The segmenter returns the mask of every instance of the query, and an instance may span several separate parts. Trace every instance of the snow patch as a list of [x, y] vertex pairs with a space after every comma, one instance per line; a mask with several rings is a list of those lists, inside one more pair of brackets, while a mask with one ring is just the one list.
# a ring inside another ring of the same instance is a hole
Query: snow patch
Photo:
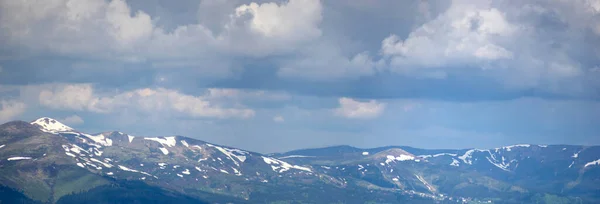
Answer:
[[111, 172], [109, 172], [105, 174], [109, 175], [113, 175], [115, 173]]
[[515, 145], [512, 145], [503, 147], [501, 147], [507, 151], [511, 151], [512, 149], [513, 148], [518, 147], [522, 147], [527, 148], [531, 146], [532, 145], [526, 144], [519, 144]]
[[175, 137], [166, 137], [162, 138], [156, 137], [146, 137], [145, 140], [149, 140], [158, 142], [164, 146], [172, 147], [176, 145], [176, 142]]
[[168, 155], [169, 152], [166, 148], [162, 147], [160, 148], [159, 148], [161, 152], [165, 155]]
[[589, 166], [596, 165], [600, 165], [600, 159], [590, 162], [589, 162], [584, 165], [584, 169], [585, 168]]
[[457, 156], [457, 154], [451, 153], [437, 153], [439, 154], [429, 155], [420, 155], [416, 157], [425, 158], [423, 159], [429, 158], [443, 156]]
[[33, 125], [39, 125], [41, 130], [45, 132], [54, 133], [64, 132], [69, 131], [73, 131], [74, 129], [63, 124], [54, 119], [46, 117], [43, 117], [38, 119], [33, 122], [30, 123]]
[[94, 154], [97, 156], [101, 156], [103, 152], [104, 151], [101, 151], [97, 149], [96, 148]]
[[460, 164], [461, 163], [457, 160], [453, 158], [452, 160], [453, 160], [451, 164], [449, 165], [454, 166], [459, 166]]
[[294, 158], [303, 158], [316, 157], [314, 156], [297, 155], [288, 155], [290, 156], [279, 157], [278, 159]]
[[121, 169], [121, 170], [130, 172], [139, 173], [149, 176], [151, 176], [155, 178], [159, 178], [157, 177], [152, 175], [146, 172], [133, 169], [131, 169], [127, 167], [120, 165], [118, 165], [119, 169]]
[[135, 137], [135, 136], [128, 135], [129, 144], [130, 143], [131, 143]]
[[77, 156], [69, 152], [65, 152], [65, 154], [72, 157], [76, 157]]
[[239, 163], [234, 159], [232, 158], [235, 158], [241, 162], [243, 162], [246, 160], [246, 156], [245, 155], [249, 153], [247, 152], [236, 149], [231, 149], [218, 146], [210, 144], [205, 144], [208, 146], [216, 148], [218, 150], [225, 155], [231, 160], [238, 166], [239, 166]]
[[430, 192], [434, 192], [435, 188], [434, 190], [433, 186], [430, 185], [425, 179], [418, 175], [415, 175], [419, 181], [420, 181], [427, 187]]
[[33, 158], [29, 157], [11, 157], [6, 160], [10, 161], [23, 160], [29, 160]]
[[234, 172], [234, 174], [238, 175], [236, 176], [241, 176], [242, 175], [240, 171], [239, 171], [235, 168], [231, 167]]
[[364, 156], [368, 156], [369, 154], [369, 152], [362, 152], [363, 157]]
[[413, 160], [416, 158], [414, 157], [409, 155], [401, 154], [400, 156], [396, 157], [392, 155], [388, 155], [387, 154], [385, 163], [388, 164], [393, 161], [402, 161]]
[[82, 148], [74, 144], [71, 144], [72, 148], [70, 148], [70, 151], [80, 154], [81, 152], [82, 151], [83, 151], [89, 154], [89, 152]]
[[82, 168], [85, 168], [85, 166], [81, 163], [77, 163], [77, 167], [78, 166]]
[[106, 163], [94, 158], [91, 158], [90, 160], [95, 162], [98, 163], [99, 163], [108, 168], [112, 168], [114, 166], [108, 163]]
[[271, 165], [272, 170], [281, 173], [287, 171], [291, 169], [295, 169], [305, 171], [312, 172], [310, 168], [294, 165], [292, 165], [286, 162], [273, 158], [266, 157], [262, 157], [265, 163]]
[[5, 147], [5, 145], [0, 145], [0, 149], [1, 148]]
[[573, 166], [574, 162], [573, 160], [571, 164], [570, 164], [568, 168], [571, 168]]
[[[472, 165], [472, 156], [474, 152], [487, 152], [489, 156], [486, 156], [486, 159], [493, 165], [505, 171], [511, 171], [508, 169], [513, 162], [517, 162], [517, 160], [506, 161], [505, 157], [504, 157], [500, 160], [496, 158], [495, 154], [492, 153], [489, 149], [487, 150], [476, 149], [472, 149], [467, 151], [464, 155], [457, 157], [460, 159], [466, 164]], [[513, 146], [502, 147], [508, 151], [512, 151], [509, 149], [516, 147], [528, 147], [531, 145], [511, 145]], [[456, 164], [454, 161], [452, 163]]]
[[111, 139], [106, 137], [102, 134], [94, 136], [88, 134], [82, 133], [78, 134], [81, 135], [82, 135], [92, 140], [96, 143], [105, 146], [112, 146], [112, 141]]
[[188, 175], [190, 174], [190, 171], [187, 169], [186, 169], [180, 173]]
[[131, 169], [121, 165], [118, 165], [119, 169], [126, 171], [139, 173], [139, 171], [137, 170]]
[[463, 155], [458, 157], [460, 159], [465, 163], [470, 165], [472, 164], [471, 157], [472, 159], [472, 154], [476, 151], [480, 152], [485, 151], [487, 150], [473, 149], [472, 149], [467, 151]]
[[186, 147], [189, 147], [189, 144], [184, 140], [179, 141]]
[[581, 151], [582, 150], [579, 151], [573, 155], [572, 154], [572, 158], [578, 158], [578, 156]]
[[497, 163], [493, 161], [488, 157], [485, 158], [490, 162], [490, 163], [499, 168], [505, 171], [511, 171], [507, 169], [510, 165], [510, 163], [507, 164], [503, 162], [504, 163]]

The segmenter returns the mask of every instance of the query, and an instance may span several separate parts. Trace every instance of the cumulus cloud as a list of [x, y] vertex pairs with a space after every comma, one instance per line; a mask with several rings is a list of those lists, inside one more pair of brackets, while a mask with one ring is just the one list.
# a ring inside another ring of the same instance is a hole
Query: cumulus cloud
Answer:
[[235, 13], [235, 18], [242, 18], [247, 15], [251, 18], [246, 21], [245, 26], [248, 26], [253, 33], [256, 33], [270, 41], [276, 40], [280, 40], [287, 43], [300, 42], [315, 38], [321, 36], [321, 30], [317, 27], [322, 18], [321, 13], [322, 7], [319, 0], [289, 0], [287, 3], [278, 4], [273, 2], [260, 4], [254, 3], [242, 5], [236, 8]]
[[160, 88], [154, 89], [146, 88], [133, 90], [115, 94], [103, 93], [95, 93], [93, 87], [88, 84], [75, 84], [71, 85], [60, 86], [50, 90], [45, 89], [40, 92], [39, 97], [40, 104], [54, 109], [87, 111], [101, 113], [110, 113], [122, 110], [136, 110], [146, 114], [159, 113], [175, 113], [186, 116], [201, 118], [246, 118], [253, 117], [255, 113], [254, 110], [241, 107], [222, 107], [203, 95], [199, 96], [187, 95], [174, 90]]
[[[507, 3], [503, 0], [474, 1], [460, 0], [362, 3], [351, 1], [329, 2], [314, 0], [252, 1], [201, 1], [185, 10], [187, 19], [180, 21], [173, 20], [179, 13], [160, 13], [168, 7], [154, 1], [141, 3], [121, 0], [55, 0], [32, 3], [28, 1], [0, 1], [0, 59], [5, 59], [4, 53], [34, 62], [37, 56], [55, 56], [84, 61], [132, 63], [122, 68], [132, 70], [141, 67], [153, 69], [147, 72], [166, 72], [167, 68], [181, 68], [195, 76], [204, 78], [247, 77], [247, 70], [255, 66], [276, 68], [265, 72], [273, 72], [285, 82], [298, 80], [298, 84], [310, 83], [314, 80], [347, 81], [368, 81], [372, 78], [402, 75], [411, 79], [433, 78], [443, 80], [463, 79], [495, 83], [488, 87], [496, 88], [497, 84], [521, 90], [548, 89], [569, 93], [578, 89], [590, 89], [589, 80], [581, 80], [588, 69], [596, 65], [600, 51], [595, 44], [600, 41], [600, 16], [597, 0], [582, 0], [518, 1]], [[56, 80], [41, 71], [38, 75], [47, 80], [88, 82], [76, 77], [88, 74], [82, 72]], [[183, 82], [161, 76], [154, 82], [163, 85], [188, 86]], [[22, 76], [18, 71], [22, 66], [5, 65], [6, 72], [12, 76]], [[24, 67], [41, 67], [27, 70], [50, 69], [44, 62]], [[88, 69], [98, 72], [106, 71], [97, 67]], [[238, 88], [246, 85], [243, 79]]]
[[[593, 48], [585, 46], [584, 38], [593, 39], [597, 42], [599, 36], [587, 36], [586, 31], [593, 29], [600, 17], [594, 10], [589, 1], [550, 1], [543, 4], [538, 2], [520, 1], [516, 4], [504, 4], [497, 1], [484, 1], [476, 2], [461, 0], [453, 0], [449, 8], [438, 16], [415, 29], [404, 39], [397, 35], [392, 35], [382, 40], [381, 53], [386, 60], [390, 70], [402, 74], [412, 76], [430, 76], [439, 78], [437, 73], [460, 75], [474, 75], [495, 78], [510, 87], [529, 88], [533, 87], [545, 89], [558, 83], [581, 76], [582, 70], [592, 67], [588, 64], [577, 63], [581, 56], [576, 53], [574, 45], [593, 53]], [[472, 74], [482, 70], [492, 70], [481, 74]], [[539, 29], [553, 29], [541, 31]]]
[[60, 119], [58, 120], [68, 125], [76, 125], [83, 124], [84, 122], [84, 120], [80, 117], [77, 115], [72, 115], [62, 119]]
[[319, 37], [321, 32], [318, 26], [321, 20], [321, 4], [319, 0], [291, 0], [281, 3], [253, 3], [241, 5], [230, 11], [230, 20], [220, 25], [222, 32], [217, 34], [203, 24], [192, 24], [178, 25], [171, 32], [156, 25], [155, 21], [159, 16], [152, 16], [141, 10], [134, 10], [123, 0], [86, 0], [82, 1], [59, 0], [32, 3], [24, 1], [0, 1], [0, 34], [6, 37], [6, 43], [13, 46], [25, 46], [32, 52], [51, 52], [56, 54], [81, 56], [87, 58], [96, 58], [100, 57], [132, 61], [155, 60], [211, 58], [206, 56], [231, 58], [237, 55], [262, 56], [295, 48], [301, 43]]
[[39, 94], [39, 100], [40, 104], [48, 107], [56, 109], [69, 110], [75, 110], [79, 111], [86, 110], [93, 110], [97, 112], [103, 112], [95, 108], [95, 105], [98, 103], [99, 99], [98, 97], [94, 95], [92, 86], [88, 84], [79, 84], [77, 85], [68, 85], [52, 90], [42, 90]]
[[342, 117], [353, 119], [370, 119], [375, 118], [381, 115], [385, 109], [386, 104], [378, 102], [375, 100], [371, 100], [367, 102], [362, 102], [349, 98], [343, 97], [338, 100], [340, 107], [334, 110], [335, 114]]
[[466, 3], [459, 1], [454, 1], [452, 6], [444, 14], [413, 31], [405, 40], [401, 40], [398, 36], [392, 35], [382, 41], [382, 53], [386, 56], [391, 56], [391, 66], [398, 68], [433, 67], [449, 66], [472, 61], [479, 59], [488, 60], [494, 60], [511, 58], [512, 53], [497, 43], [495, 39], [503, 37], [511, 37], [515, 33], [516, 27], [507, 21], [505, 14], [497, 9], [488, 7], [490, 5], [481, 5]]
[[14, 119], [25, 111], [26, 107], [26, 104], [22, 102], [10, 100], [0, 100], [0, 123], [3, 123]]

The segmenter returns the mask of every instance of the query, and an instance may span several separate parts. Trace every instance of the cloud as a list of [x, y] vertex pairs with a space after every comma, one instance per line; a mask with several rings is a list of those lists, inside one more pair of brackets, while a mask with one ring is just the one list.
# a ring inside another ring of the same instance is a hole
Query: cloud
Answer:
[[44, 88], [39, 94], [39, 101], [41, 105], [54, 109], [67, 110], [89, 111], [99, 113], [112, 113], [121, 110], [136, 110], [146, 114], [174, 113], [185, 116], [197, 118], [249, 118], [254, 116], [255, 112], [251, 109], [240, 107], [222, 107], [214, 101], [211, 101], [209, 96], [204, 95], [196, 96], [183, 94], [175, 90], [160, 88], [153, 89], [149, 88], [138, 89], [114, 94], [108, 93], [95, 93], [93, 87], [88, 84], [68, 84], [70, 85], [59, 86], [49, 90]]
[[278, 71], [278, 75], [285, 78], [299, 78], [304, 79], [326, 81], [344, 79], [355, 79], [364, 76], [373, 76], [376, 72], [376, 68], [382, 65], [374, 61], [370, 55], [366, 52], [362, 52], [349, 57], [344, 56], [339, 49], [331, 45], [318, 45], [306, 50], [302, 57], [291, 59], [282, 63], [280, 68]]
[[83, 124], [84, 122], [84, 120], [80, 117], [77, 115], [72, 115], [62, 119], [60, 119], [58, 120], [68, 125], [76, 125]]
[[301, 41], [321, 36], [321, 31], [317, 26], [321, 20], [321, 13], [322, 7], [319, 0], [289, 0], [288, 2], [281, 4], [271, 2], [261, 4], [253, 3], [242, 5], [236, 8], [235, 13], [235, 18], [240, 18], [246, 15], [252, 16], [247, 22], [247, 26], [249, 26], [253, 32], [257, 33], [264, 37], [271, 39], [281, 39], [288, 42]]
[[545, 3], [522, 1], [516, 4], [503, 4], [496, 1], [486, 1], [476, 2], [460, 0], [453, 0], [449, 8], [438, 16], [410, 32], [406, 38], [395, 35], [390, 35], [382, 41], [380, 51], [391, 71], [408, 76], [443, 78], [438, 76], [473, 76], [473, 78], [486, 78], [497, 81], [510, 88], [524, 89], [537, 88], [554, 92], [573, 92], [575, 85], [571, 82], [581, 83], [575, 79], [580, 78], [583, 70], [591, 68], [594, 63], [581, 63], [588, 61], [575, 49], [582, 48], [594, 54], [598, 49], [586, 46], [584, 38], [599, 43], [600, 37], [586, 34], [593, 29], [600, 16], [590, 9], [589, 2], [583, 1], [550, 1]]
[[191, 24], [177, 25], [171, 32], [155, 24], [158, 16], [152, 16], [141, 10], [134, 10], [123, 0], [90, 0], [78, 1], [58, 0], [49, 2], [34, 3], [26, 2], [0, 2], [0, 25], [0, 34], [6, 37], [5, 43], [12, 46], [26, 48], [31, 52], [48, 52], [60, 55], [73, 55], [85, 58], [97, 59], [98, 58], [123, 60], [133, 62], [150, 60], [155, 61], [182, 59], [194, 59], [205, 58], [209, 62], [214, 58], [231, 58], [238, 55], [253, 56], [263, 56], [282, 51], [290, 50], [321, 35], [321, 31], [318, 26], [322, 19], [321, 14], [322, 8], [319, 0], [291, 0], [280, 3], [245, 4], [226, 12], [230, 13], [229, 20], [218, 26], [222, 30], [219, 34], [202, 24]]
[[375, 100], [371, 100], [367, 102], [363, 102], [357, 101], [353, 99], [343, 97], [338, 100], [340, 107], [334, 110], [335, 114], [342, 117], [353, 119], [370, 119], [375, 118], [381, 115], [385, 109], [386, 103], [380, 103]]
[[[463, 0], [445, 1], [423, 1], [363, 3], [343, 1], [337, 2], [310, 0], [257, 1], [187, 1], [163, 6], [163, 1], [85, 0], [80, 1], [57, 0], [34, 3], [23, 1], [0, 1], [0, 59], [6, 54], [23, 60], [13, 63], [1, 63], [5, 68], [0, 79], [1, 83], [93, 83], [98, 87], [126, 85], [140, 89], [154, 85], [187, 91], [197, 84], [201, 89], [212, 85], [215, 80], [258, 77], [247, 73], [261, 72], [261, 83], [242, 81], [234, 87], [239, 88], [253, 87], [291, 90], [311, 85], [316, 81], [332, 82], [330, 87], [344, 87], [349, 84], [374, 89], [382, 95], [404, 96], [408, 92], [380, 86], [399, 86], [405, 83], [426, 84], [426, 93], [449, 93], [438, 89], [462, 89], [473, 84], [482, 84], [482, 92], [489, 93], [507, 91], [513, 93], [535, 91], [588, 96], [595, 91], [593, 80], [583, 80], [587, 69], [598, 64], [599, 50], [593, 46], [600, 41], [595, 29], [600, 28], [600, 21], [596, 1], [587, 0], [567, 1], [521, 1], [508, 5], [499, 0], [472, 2]], [[365, 97], [344, 93], [345, 87], [330, 91], [334, 96]], [[378, 85], [384, 78], [399, 82], [392, 84]], [[306, 94], [319, 94], [322, 90], [308, 90]], [[152, 82], [142, 77], [157, 79]], [[134, 80], [131, 76], [143, 76]], [[370, 90], [357, 90], [364, 93]]]
[[500, 38], [512, 38], [517, 28], [516, 26], [507, 21], [505, 14], [495, 8], [491, 8], [487, 5], [464, 4], [460, 1], [454, 1], [452, 6], [442, 15], [411, 32], [405, 40], [401, 40], [397, 35], [391, 35], [382, 41], [382, 52], [384, 56], [390, 57], [390, 65], [396, 69], [427, 68], [432, 68], [455, 65], [480, 60], [494, 60], [511, 58], [512, 53], [497, 43], [495, 39]]
[[51, 108], [65, 110], [75, 110], [79, 111], [86, 110], [92, 110], [96, 112], [102, 112], [102, 110], [97, 109], [96, 110], [94, 106], [98, 103], [99, 99], [94, 95], [92, 86], [88, 84], [79, 84], [75, 85], [68, 85], [52, 90], [42, 90], [39, 94], [39, 100], [40, 104]]
[[26, 107], [26, 104], [22, 102], [10, 100], [0, 100], [0, 123], [3, 123], [14, 119], [25, 111]]
[[275, 116], [274, 115], [273, 120], [274, 122], [281, 123], [285, 122], [285, 121], [284, 117], [283, 117], [279, 115]]

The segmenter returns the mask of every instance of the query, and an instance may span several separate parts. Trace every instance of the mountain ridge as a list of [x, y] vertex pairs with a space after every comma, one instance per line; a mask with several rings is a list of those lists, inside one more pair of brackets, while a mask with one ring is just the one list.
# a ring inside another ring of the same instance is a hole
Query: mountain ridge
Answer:
[[[590, 201], [600, 201], [596, 193], [600, 188], [595, 182], [600, 180], [600, 146], [554, 145], [513, 145], [489, 149], [431, 150], [400, 146], [390, 146], [364, 149], [345, 145], [321, 148], [296, 150], [284, 153], [264, 154], [211, 143], [183, 136], [149, 137], [134, 136], [118, 131], [110, 131], [94, 134], [80, 132], [51, 118], [44, 117], [31, 122], [13, 121], [0, 125], [0, 172], [6, 176], [0, 177], [0, 184], [21, 191], [29, 198], [43, 202], [57, 202], [63, 197], [76, 194], [80, 191], [91, 194], [112, 191], [104, 187], [131, 181], [141, 182], [149, 188], [157, 188], [199, 200], [211, 199], [256, 202], [276, 202], [283, 201], [306, 202], [343, 202], [347, 203], [412, 201], [443, 202], [451, 201], [470, 202], [531, 201], [531, 199], [542, 199], [549, 195], [568, 200], [583, 197]], [[35, 184], [46, 191], [40, 192], [25, 187]], [[81, 188], [81, 182], [92, 184], [85, 188]], [[337, 195], [340, 197], [322, 198], [326, 195]], [[350, 198], [344, 192], [355, 192]], [[540, 174], [541, 168], [549, 173]]]

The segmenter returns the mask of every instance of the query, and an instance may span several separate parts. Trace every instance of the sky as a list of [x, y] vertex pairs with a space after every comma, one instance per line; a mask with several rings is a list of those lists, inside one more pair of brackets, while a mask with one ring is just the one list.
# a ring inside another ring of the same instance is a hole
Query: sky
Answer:
[[121, 131], [135, 136], [159, 136], [182, 135], [214, 143], [265, 153], [335, 145], [350, 145], [364, 148], [391, 145], [404, 145], [422, 148], [489, 148], [519, 143], [600, 145], [600, 0], [459, 0], [343, 1], [295, 0], [264, 1], [230, 0], [64, 0], [30, 1], [0, 0], [0, 123], [16, 120], [32, 121], [40, 117], [51, 117], [83, 132]]

